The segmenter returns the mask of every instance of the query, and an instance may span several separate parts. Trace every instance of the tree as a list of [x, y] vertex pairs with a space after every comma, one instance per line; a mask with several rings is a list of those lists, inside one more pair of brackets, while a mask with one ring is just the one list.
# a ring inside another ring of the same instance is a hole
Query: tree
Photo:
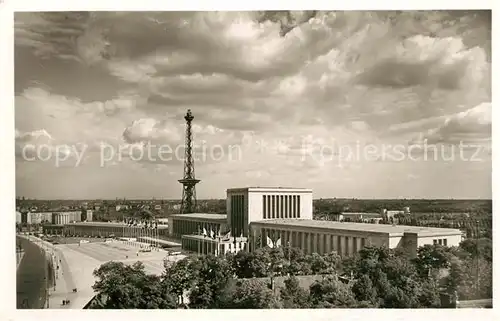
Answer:
[[281, 305], [277, 297], [264, 281], [256, 279], [245, 279], [234, 282], [226, 288], [220, 300], [219, 308], [238, 309], [267, 309], [280, 308]]
[[334, 252], [327, 253], [323, 255], [326, 266], [325, 271], [324, 269], [323, 273], [328, 274], [332, 274], [340, 271], [341, 270], [342, 262], [342, 258], [336, 253], [338, 252], [332, 251]]
[[307, 259], [303, 252], [300, 248], [288, 247], [283, 247], [284, 256], [288, 259], [289, 263], [287, 267], [287, 272], [291, 275], [307, 275], [312, 273], [311, 270], [310, 263]]
[[185, 291], [189, 291], [192, 287], [196, 280], [197, 276], [197, 270], [192, 267], [196, 264], [188, 258], [185, 258], [181, 260], [174, 263], [169, 268], [168, 264], [168, 260], [164, 262], [165, 270], [163, 274], [163, 279], [166, 286], [180, 299], [180, 303], [183, 303], [183, 295]]
[[378, 305], [378, 299], [377, 290], [374, 286], [372, 281], [368, 275], [362, 275], [353, 285], [352, 290], [355, 296], [358, 301], [370, 302], [374, 305]]
[[121, 262], [109, 262], [102, 265], [93, 272], [94, 276], [98, 279], [92, 288], [97, 292], [96, 298], [98, 303], [92, 308], [115, 309], [165, 309], [176, 308], [177, 304], [174, 296], [169, 293], [167, 289], [163, 287], [159, 277], [154, 275], [146, 275], [142, 262], [137, 262], [130, 267]]
[[226, 257], [231, 264], [234, 270], [237, 277], [240, 278], [244, 278], [259, 277], [264, 276], [258, 267], [259, 267], [258, 262], [256, 262], [256, 257], [254, 253], [245, 251], [240, 251], [235, 254], [228, 254]]
[[428, 276], [431, 271], [446, 268], [448, 268], [450, 264], [450, 258], [452, 255], [446, 247], [439, 245], [425, 245], [418, 248], [417, 251], [417, 256], [413, 261], [419, 273], [423, 277]]
[[424, 280], [421, 284], [422, 291], [419, 297], [419, 303], [420, 307], [427, 308], [437, 308], [441, 307], [439, 284], [437, 280], [432, 278], [430, 279]]
[[298, 280], [295, 276], [291, 276], [284, 281], [285, 287], [280, 290], [280, 297], [283, 303], [283, 307], [288, 309], [307, 308], [309, 307], [309, 303], [308, 298], [309, 294], [307, 290], [301, 288]]
[[484, 238], [482, 239], [467, 239], [461, 242], [459, 247], [463, 250], [468, 253], [474, 258], [478, 257], [483, 257], [487, 260], [491, 262], [492, 260], [492, 243], [491, 239]]
[[252, 272], [254, 277], [263, 277], [268, 276], [270, 272], [271, 258], [270, 253], [271, 249], [267, 247], [263, 247], [258, 249], [252, 253], [252, 260], [248, 262], [250, 264], [249, 268]]
[[189, 306], [193, 308], [217, 308], [219, 305], [219, 298], [222, 298], [228, 283], [232, 278], [234, 271], [229, 263], [226, 259], [212, 255], [198, 257], [193, 263], [192, 268], [197, 271], [196, 275], [197, 277], [189, 296], [190, 301]]
[[463, 300], [485, 299], [492, 297], [492, 263], [482, 258], [477, 258], [475, 259], [471, 259], [464, 261], [459, 261], [450, 272], [449, 280], [449, 294], [452, 291], [457, 291], [459, 298]]
[[355, 308], [358, 304], [350, 287], [332, 277], [328, 277], [320, 281], [315, 281], [310, 287], [310, 301], [313, 308]]
[[313, 274], [321, 274], [325, 273], [328, 267], [327, 263], [324, 258], [324, 257], [320, 255], [317, 253], [311, 253], [313, 254], [307, 256], [307, 261], [310, 261], [311, 271]]
[[[359, 300], [364, 300], [375, 301], [373, 297], [375, 292], [380, 302], [380, 307], [389, 308], [414, 308], [420, 306], [419, 298], [422, 291], [420, 283], [421, 281], [415, 267], [407, 257], [384, 247], [366, 247], [359, 251], [358, 256], [351, 265], [350, 268], [356, 281], [353, 286], [353, 290], [357, 296]], [[363, 290], [363, 287], [369, 285], [367, 278], [371, 280], [372, 289]]]

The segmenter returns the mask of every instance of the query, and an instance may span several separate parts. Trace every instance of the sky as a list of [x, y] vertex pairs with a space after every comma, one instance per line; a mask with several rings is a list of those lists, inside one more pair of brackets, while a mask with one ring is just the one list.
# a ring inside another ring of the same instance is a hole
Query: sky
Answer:
[[490, 11], [322, 12], [269, 12], [103, 12], [15, 13], [15, 84], [16, 192], [18, 196], [43, 199], [180, 198], [184, 156], [185, 114], [189, 108], [192, 112], [196, 178], [201, 179], [196, 189], [198, 198], [224, 198], [227, 188], [253, 186], [311, 187], [316, 198], [491, 198], [491, 15]]

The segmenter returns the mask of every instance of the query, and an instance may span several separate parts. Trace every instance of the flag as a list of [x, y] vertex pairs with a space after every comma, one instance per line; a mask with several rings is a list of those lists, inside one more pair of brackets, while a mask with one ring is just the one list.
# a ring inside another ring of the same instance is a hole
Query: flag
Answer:
[[227, 241], [230, 240], [231, 233], [229, 232], [225, 234], [222, 239], [223, 241]]
[[268, 235], [267, 238], [267, 246], [270, 246], [268, 247], [273, 248], [274, 246], [272, 241], [270, 237]]
[[214, 234], [213, 230], [210, 230], [210, 237], [213, 238], [214, 238], [215, 235]]
[[281, 247], [281, 238], [280, 238], [275, 242], [275, 246], [277, 247]]
[[203, 236], [207, 237], [205, 236], [207, 236], [207, 232], [205, 228], [203, 228]]

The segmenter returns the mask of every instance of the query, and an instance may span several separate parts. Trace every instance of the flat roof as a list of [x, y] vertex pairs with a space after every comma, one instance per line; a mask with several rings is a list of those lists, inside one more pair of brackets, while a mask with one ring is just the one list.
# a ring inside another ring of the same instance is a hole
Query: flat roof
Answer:
[[[98, 227], [127, 227], [128, 225], [122, 222], [76, 222], [74, 223], [68, 223], [63, 225], [79, 226]], [[164, 225], [158, 224], [158, 228], [168, 228]], [[139, 226], [135, 226], [136, 228], [140, 228]], [[129, 226], [132, 227], [134, 226]]]
[[230, 188], [225, 191], [228, 192], [237, 192], [241, 191], [256, 192], [297, 192], [308, 193], [312, 193], [312, 189], [305, 188], [291, 187], [242, 187], [240, 188]]
[[454, 235], [461, 234], [461, 231], [457, 229], [443, 228], [425, 227], [417, 226], [395, 225], [360, 223], [343, 222], [300, 219], [271, 219], [252, 222], [251, 224], [266, 225], [274, 225], [288, 227], [298, 227], [315, 228], [327, 230], [335, 229], [338, 230], [375, 233], [382, 233], [392, 235], [400, 235], [404, 233], [415, 233], [420, 236], [445, 235]]
[[220, 221], [224, 220], [224, 222], [227, 218], [227, 215], [225, 214], [202, 213], [201, 213], [191, 213], [187, 214], [179, 214], [171, 215], [170, 218], [180, 219], [184, 219], [191, 220], [189, 219], [215, 220]]

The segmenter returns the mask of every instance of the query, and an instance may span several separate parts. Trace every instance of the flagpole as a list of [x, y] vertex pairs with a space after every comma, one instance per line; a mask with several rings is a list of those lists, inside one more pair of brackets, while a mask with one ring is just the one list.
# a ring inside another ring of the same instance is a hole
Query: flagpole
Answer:
[[158, 227], [158, 223], [156, 220], [155, 225], [155, 235], [156, 241], [157, 251], [161, 250], [159, 248], [159, 238], [158, 240], [159, 234]]

